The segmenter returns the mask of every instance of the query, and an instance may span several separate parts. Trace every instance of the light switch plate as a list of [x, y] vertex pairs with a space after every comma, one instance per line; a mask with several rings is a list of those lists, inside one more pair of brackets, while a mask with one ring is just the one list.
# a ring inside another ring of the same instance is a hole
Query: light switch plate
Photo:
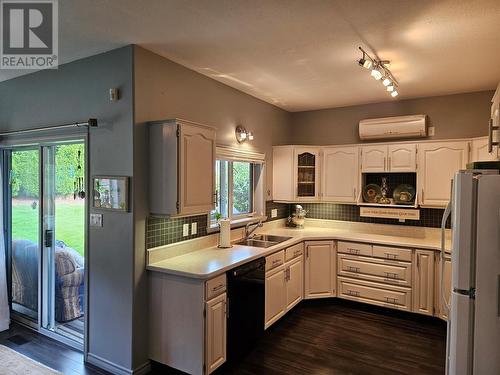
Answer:
[[273, 218], [277, 217], [277, 209], [272, 209], [271, 212], [271, 218]]
[[103, 215], [101, 214], [91, 213], [90, 216], [90, 226], [93, 227], [102, 227], [103, 225]]
[[191, 234], [193, 235], [197, 234], [197, 222], [193, 222], [191, 225]]
[[183, 224], [183, 235], [184, 237], [189, 235], [189, 224], [187, 223], [185, 224]]

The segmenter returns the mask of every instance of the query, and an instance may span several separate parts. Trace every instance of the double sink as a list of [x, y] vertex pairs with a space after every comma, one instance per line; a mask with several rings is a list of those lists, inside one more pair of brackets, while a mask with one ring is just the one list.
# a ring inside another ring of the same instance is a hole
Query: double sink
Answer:
[[241, 245], [250, 246], [254, 247], [267, 248], [288, 240], [293, 237], [280, 236], [272, 235], [267, 235], [261, 234], [263, 235], [255, 235], [249, 238], [238, 241], [236, 244]]

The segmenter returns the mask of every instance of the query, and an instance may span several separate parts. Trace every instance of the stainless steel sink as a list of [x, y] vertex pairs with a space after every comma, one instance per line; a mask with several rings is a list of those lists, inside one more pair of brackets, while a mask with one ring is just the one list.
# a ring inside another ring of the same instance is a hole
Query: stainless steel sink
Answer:
[[292, 237], [281, 236], [271, 235], [259, 234], [261, 235], [256, 235], [250, 238], [253, 240], [264, 241], [269, 241], [279, 243], [283, 242], [292, 238]]
[[265, 248], [270, 247], [279, 243], [283, 242], [292, 238], [292, 237], [279, 236], [269, 235], [256, 235], [250, 238], [239, 241], [235, 243], [239, 245], [244, 245], [248, 246]]

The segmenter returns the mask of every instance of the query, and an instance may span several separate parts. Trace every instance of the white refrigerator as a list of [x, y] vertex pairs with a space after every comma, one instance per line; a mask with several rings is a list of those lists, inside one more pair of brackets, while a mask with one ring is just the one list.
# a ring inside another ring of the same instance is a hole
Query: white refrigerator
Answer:
[[446, 373], [450, 375], [472, 374], [481, 375], [500, 375], [500, 176], [498, 172], [466, 170], [456, 173], [453, 182], [451, 206], [452, 228], [452, 279], [450, 308], [448, 322], [447, 353]]

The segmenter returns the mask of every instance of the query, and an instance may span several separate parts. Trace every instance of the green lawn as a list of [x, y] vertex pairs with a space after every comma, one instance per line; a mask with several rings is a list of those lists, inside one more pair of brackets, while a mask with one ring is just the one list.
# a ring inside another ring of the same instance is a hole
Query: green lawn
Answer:
[[[84, 251], [84, 208], [83, 201], [78, 201], [56, 200], [56, 222], [55, 239], [63, 241], [68, 246], [74, 249], [83, 255]], [[32, 201], [17, 200], [13, 200], [12, 207], [12, 239], [27, 239], [34, 242], [38, 242], [39, 207], [33, 208]]]

